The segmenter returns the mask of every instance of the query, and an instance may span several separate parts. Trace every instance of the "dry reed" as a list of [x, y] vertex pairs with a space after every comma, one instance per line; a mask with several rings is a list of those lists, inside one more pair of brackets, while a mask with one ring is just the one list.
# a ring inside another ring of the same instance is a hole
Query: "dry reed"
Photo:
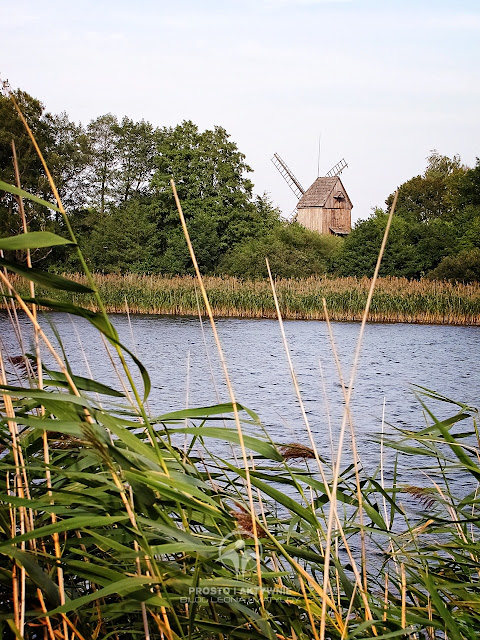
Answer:
[[[462, 284], [425, 280], [411, 281], [405, 278], [384, 277], [378, 279], [370, 310], [369, 321], [389, 323], [400, 322], [427, 324], [480, 325], [480, 283]], [[194, 276], [181, 276], [95, 274], [95, 281], [108, 313], [125, 312], [125, 300], [131, 313], [170, 315], [197, 315], [197, 297]], [[361, 321], [371, 279], [312, 277], [304, 280], [282, 279], [275, 281], [282, 316], [286, 319], [325, 320], [322, 301], [325, 297], [330, 319], [336, 321]], [[234, 277], [204, 277], [204, 283], [215, 317], [276, 318], [276, 312], [269, 281], [244, 281]], [[88, 300], [82, 295], [59, 292], [54, 295], [92, 309], [98, 309], [94, 299]], [[12, 278], [21, 293], [27, 295], [27, 286]], [[72, 278], [85, 284], [84, 277], [76, 275]], [[41, 297], [48, 294], [39, 288], [37, 295]], [[201, 311], [205, 315], [205, 305], [200, 301]]]

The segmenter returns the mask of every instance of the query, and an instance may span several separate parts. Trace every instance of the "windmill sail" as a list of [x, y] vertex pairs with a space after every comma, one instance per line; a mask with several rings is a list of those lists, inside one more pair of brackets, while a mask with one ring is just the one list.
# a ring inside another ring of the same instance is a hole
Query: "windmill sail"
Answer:
[[345, 159], [341, 159], [329, 172], [327, 172], [325, 177], [334, 177], [340, 175], [344, 169], [348, 167], [348, 165]]
[[287, 183], [290, 188], [298, 199], [305, 193], [305, 191], [300, 183], [285, 163], [277, 153], [275, 153], [271, 160]]

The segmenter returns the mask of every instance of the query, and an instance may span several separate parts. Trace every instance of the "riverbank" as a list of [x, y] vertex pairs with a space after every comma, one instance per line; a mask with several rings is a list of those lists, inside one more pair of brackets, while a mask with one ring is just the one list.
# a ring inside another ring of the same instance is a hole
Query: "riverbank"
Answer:
[[[426, 280], [410, 281], [404, 278], [387, 277], [378, 279], [369, 317], [372, 322], [399, 322], [429, 324], [480, 325], [480, 283], [456, 284]], [[104, 275], [97, 274], [95, 278], [108, 313], [125, 312], [127, 302], [130, 313], [142, 314], [194, 315], [198, 313], [196, 280], [191, 276], [174, 277], [134, 275]], [[360, 321], [365, 307], [370, 282], [369, 278], [311, 278], [303, 280], [281, 279], [275, 283], [284, 319], [324, 319], [322, 299], [325, 298], [331, 321]], [[269, 281], [245, 281], [232, 277], [205, 277], [205, 284], [214, 313], [217, 317], [276, 318], [276, 313]], [[95, 309], [95, 303], [84, 295], [71, 294], [55, 291], [55, 297]], [[28, 295], [26, 285], [16, 279], [22, 295]], [[37, 295], [52, 297], [52, 292], [37, 289]], [[70, 276], [78, 282], [86, 282], [82, 275]], [[204, 311], [203, 302], [199, 300], [200, 310]]]

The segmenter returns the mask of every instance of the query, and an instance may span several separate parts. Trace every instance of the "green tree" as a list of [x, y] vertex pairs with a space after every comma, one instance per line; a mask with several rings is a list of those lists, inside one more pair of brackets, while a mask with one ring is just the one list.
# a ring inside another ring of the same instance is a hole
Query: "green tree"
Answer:
[[[427, 159], [428, 163], [423, 175], [414, 177], [401, 185], [398, 190], [398, 197], [396, 209], [396, 215], [404, 218], [411, 222], [427, 222], [437, 217], [451, 218], [456, 209], [455, 205], [459, 182], [467, 170], [461, 163], [459, 156], [455, 156], [451, 159], [438, 153], [434, 150]], [[389, 210], [393, 201], [393, 192], [385, 201]]]
[[248, 239], [234, 247], [223, 259], [220, 265], [221, 270], [232, 275], [253, 279], [267, 277], [266, 258], [268, 258], [271, 270], [276, 277], [289, 278], [301, 278], [313, 275], [322, 275], [331, 271], [340, 251], [343, 240], [333, 236], [320, 235], [303, 227], [297, 223], [287, 223], [278, 221], [268, 232], [252, 239]]
[[113, 131], [116, 135], [116, 154], [118, 163], [117, 174], [117, 202], [126, 201], [132, 197], [148, 193], [155, 166], [156, 142], [155, 130], [151, 124], [143, 120], [137, 123], [125, 116], [119, 124], [113, 124]]
[[[345, 241], [338, 268], [339, 274], [344, 276], [371, 277], [373, 274], [387, 223], [388, 215], [382, 209], [376, 209], [367, 220], [358, 222]], [[408, 238], [410, 227], [408, 222], [402, 218], [393, 218], [388, 241], [382, 262], [381, 275], [393, 275], [401, 277], [417, 277], [422, 270], [422, 266], [417, 252], [414, 245], [410, 243]]]
[[456, 196], [456, 201], [457, 215], [455, 219], [455, 224], [459, 241], [459, 246], [461, 250], [480, 248], [480, 159], [477, 158], [475, 167], [466, 171], [459, 181]]
[[480, 280], [480, 248], [461, 250], [457, 255], [446, 256], [435, 269], [428, 274], [429, 279], [448, 280], [455, 282], [464, 282], [466, 283]]
[[[43, 168], [27, 132], [10, 99], [4, 96], [0, 96], [0, 179], [11, 184], [15, 184], [15, 180], [13, 164], [12, 141], [14, 139], [18, 161], [21, 186], [26, 190], [43, 198], [50, 199], [51, 195]], [[48, 161], [54, 144], [54, 138], [52, 130], [52, 116], [46, 112], [43, 104], [24, 91], [16, 90], [14, 95], [41, 148], [45, 153]], [[17, 233], [21, 230], [21, 222], [18, 212], [17, 198], [3, 191], [0, 195], [0, 235], [9, 235]], [[37, 230], [46, 228], [52, 224], [51, 218], [44, 208], [27, 201], [25, 207], [28, 223], [31, 229]]]
[[69, 120], [68, 115], [64, 112], [50, 117], [50, 128], [53, 141], [52, 148], [48, 158], [48, 164], [63, 203], [67, 212], [78, 210], [86, 206], [89, 198], [89, 191], [87, 173], [91, 156], [88, 138], [82, 125], [77, 125]]
[[[423, 175], [412, 178], [399, 187], [397, 205], [381, 269], [381, 274], [416, 278], [429, 274], [439, 274], [437, 267], [442, 264], [442, 278], [451, 262], [445, 259], [449, 256], [456, 256], [461, 249], [467, 251], [480, 246], [480, 211], [478, 191], [480, 180], [480, 166], [478, 162], [475, 169], [469, 169], [461, 164], [459, 156], [448, 158], [435, 151], [429, 156], [427, 167]], [[343, 275], [372, 275], [386, 225], [387, 214], [378, 209], [368, 220], [358, 222], [345, 242], [339, 262], [339, 273]], [[389, 209], [393, 201], [393, 193], [386, 201]]]
[[141, 196], [148, 192], [149, 184], [153, 174], [155, 150], [155, 133], [152, 125], [144, 120], [137, 123], [125, 116], [119, 125], [116, 117], [110, 114], [103, 115], [91, 121], [86, 129], [69, 121], [68, 116], [64, 113], [49, 118], [53, 139], [53, 151], [50, 155], [50, 166], [66, 208], [70, 211], [90, 206], [97, 209], [103, 215], [109, 207], [120, 204], [133, 197]]
[[464, 207], [469, 206], [480, 207], [480, 158], [476, 158], [476, 165], [473, 169], [468, 169], [461, 177], [458, 183], [457, 194], [457, 199], [456, 203], [458, 207]]
[[171, 192], [170, 179], [174, 178], [200, 266], [207, 273], [215, 270], [222, 255], [244, 240], [260, 235], [279, 215], [265, 197], [254, 199], [252, 193], [253, 185], [245, 174], [251, 171], [245, 161], [245, 157], [231, 140], [225, 129], [218, 127], [202, 132], [190, 121], [186, 121], [176, 127], [162, 129], [157, 133], [158, 142], [156, 160], [157, 167], [152, 183], [154, 194], [154, 215], [157, 225], [158, 250], [162, 257], [163, 271], [183, 273], [191, 269], [190, 261], [181, 241], [178, 214]]
[[118, 122], [116, 117], [111, 114], [106, 114], [91, 121], [87, 128], [89, 151], [89, 164], [87, 174], [87, 179], [90, 189], [90, 202], [103, 215], [106, 211], [108, 206], [114, 203], [116, 199], [118, 174], [118, 155], [117, 151], [118, 141]]
[[453, 221], [440, 218], [435, 218], [426, 223], [411, 226], [407, 232], [408, 241], [414, 246], [418, 259], [419, 272], [412, 277], [423, 276], [438, 265], [444, 257], [458, 251], [459, 247], [458, 229]]
[[112, 208], [103, 215], [98, 215], [95, 225], [89, 234], [81, 237], [80, 244], [89, 260], [92, 269], [108, 273], [114, 272], [119, 273], [135, 272], [140, 273], [152, 273], [158, 271], [158, 258], [155, 252], [155, 244], [152, 240], [155, 233], [155, 224], [150, 221], [148, 207], [139, 199], [132, 199], [120, 206]]

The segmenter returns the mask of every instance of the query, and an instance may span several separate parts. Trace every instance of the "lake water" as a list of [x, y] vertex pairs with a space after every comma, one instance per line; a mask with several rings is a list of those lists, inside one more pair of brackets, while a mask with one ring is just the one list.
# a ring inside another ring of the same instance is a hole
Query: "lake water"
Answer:
[[[385, 421], [395, 426], [421, 428], [425, 423], [421, 408], [412, 391], [412, 385], [422, 385], [452, 398], [478, 406], [480, 337], [480, 328], [397, 324], [368, 324], [366, 330], [351, 404], [361, 461], [368, 470], [374, 470], [379, 462], [379, 446], [371, 442], [380, 434], [383, 403], [385, 399]], [[125, 315], [115, 315], [113, 320], [121, 339], [128, 348], [134, 348], [149, 371], [152, 381], [149, 408], [152, 416], [186, 407], [203, 406], [230, 401], [210, 328], [206, 323], [202, 326], [197, 318], [132, 316], [130, 325]], [[217, 325], [238, 402], [257, 412], [272, 439], [277, 442], [309, 442], [299, 406], [293, 389], [278, 323], [273, 320], [218, 319]], [[321, 454], [328, 459], [331, 451], [330, 429], [335, 447], [344, 406], [342, 393], [325, 322], [317, 321], [292, 321], [284, 323], [288, 341], [309, 421]], [[54, 313], [47, 317], [57, 327], [69, 358], [75, 363], [74, 372], [80, 375], [89, 375], [82, 351], [88, 361], [94, 378], [120, 388], [100, 338], [84, 320]], [[335, 341], [344, 377], [348, 381], [360, 325], [355, 323], [333, 323]], [[3, 313], [0, 317], [1, 336], [11, 356], [20, 353], [6, 317]], [[439, 418], [454, 413], [451, 406], [440, 404], [433, 407]], [[42, 322], [51, 335], [47, 320], [43, 317]], [[345, 460], [350, 458], [347, 441]], [[27, 348], [33, 349], [27, 337]], [[29, 322], [21, 319], [26, 328]]]

